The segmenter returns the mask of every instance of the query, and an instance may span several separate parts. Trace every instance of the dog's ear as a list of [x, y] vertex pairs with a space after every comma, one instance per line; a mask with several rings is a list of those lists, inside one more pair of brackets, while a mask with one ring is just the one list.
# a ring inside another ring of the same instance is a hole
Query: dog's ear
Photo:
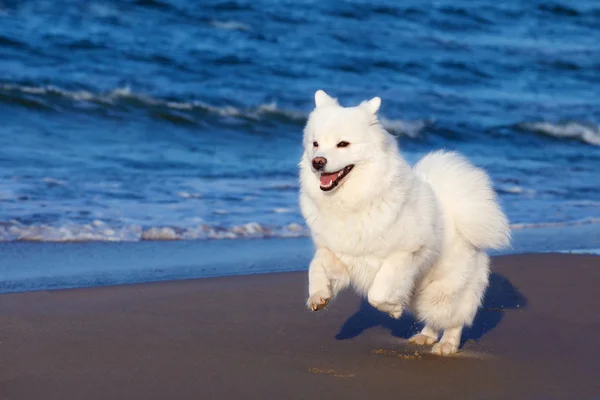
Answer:
[[337, 100], [331, 97], [326, 93], [322, 90], [317, 90], [314, 96], [315, 102], [315, 104], [317, 108], [322, 106], [329, 105], [333, 105], [337, 104]]
[[363, 103], [368, 110], [374, 115], [377, 113], [380, 107], [381, 103], [381, 98], [379, 97], [375, 97], [370, 100]]

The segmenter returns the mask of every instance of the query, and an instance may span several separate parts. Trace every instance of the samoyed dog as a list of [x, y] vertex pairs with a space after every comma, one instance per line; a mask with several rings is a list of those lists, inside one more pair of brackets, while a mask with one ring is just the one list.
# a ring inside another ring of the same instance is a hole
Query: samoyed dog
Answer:
[[309, 116], [304, 132], [304, 151], [300, 164], [300, 206], [317, 250], [309, 267], [309, 296], [306, 306], [313, 311], [321, 310], [344, 288], [351, 286], [360, 294], [366, 296], [371, 305], [395, 318], [399, 318], [405, 310], [411, 312], [425, 327], [409, 341], [419, 345], [433, 345], [432, 352], [441, 356], [457, 353], [463, 327], [471, 325], [488, 284], [489, 259], [485, 249], [502, 249], [510, 244], [509, 222], [500, 207], [488, 175], [457, 153], [438, 151], [427, 155], [411, 168], [400, 154], [395, 138], [382, 127], [376, 116], [382, 100], [376, 97], [355, 107], [344, 107], [320, 89], [315, 95], [316, 106]]

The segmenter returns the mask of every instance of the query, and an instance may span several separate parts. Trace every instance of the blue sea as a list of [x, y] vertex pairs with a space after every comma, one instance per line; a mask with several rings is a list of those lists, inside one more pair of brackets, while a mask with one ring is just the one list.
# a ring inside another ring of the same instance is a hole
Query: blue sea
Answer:
[[317, 89], [323, 89], [347, 106], [375, 96], [382, 97], [381, 121], [396, 136], [405, 157], [413, 163], [430, 150], [442, 148], [460, 151], [489, 172], [514, 229], [600, 224], [600, 2], [596, 1], [340, 1], [219, 1], [163, 0], [80, 1], [0, 0], [0, 241], [135, 241], [157, 239], [217, 239], [291, 237], [308, 235], [297, 205], [297, 166], [301, 153], [301, 133]]

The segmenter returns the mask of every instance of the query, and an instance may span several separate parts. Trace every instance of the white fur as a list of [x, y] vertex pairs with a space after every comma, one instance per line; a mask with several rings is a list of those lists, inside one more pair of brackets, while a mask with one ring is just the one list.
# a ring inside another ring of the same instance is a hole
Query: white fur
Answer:
[[[457, 351], [463, 326], [471, 325], [488, 283], [489, 260], [485, 250], [503, 248], [509, 244], [510, 235], [508, 222], [499, 205], [487, 174], [456, 153], [448, 152], [434, 152], [425, 157], [412, 169], [401, 156], [396, 141], [379, 123], [376, 114], [382, 101], [377, 97], [356, 107], [342, 107], [322, 90], [315, 94], [316, 109], [310, 114], [304, 133], [304, 151], [300, 164], [300, 205], [316, 247], [316, 252], [309, 268], [309, 298], [306, 305], [313, 310], [321, 309], [340, 291], [351, 285], [375, 307], [398, 319], [407, 308], [426, 326], [412, 341], [419, 344], [431, 344], [438, 340], [438, 331], [444, 331], [441, 340], [432, 350], [435, 354], [448, 355]], [[335, 172], [351, 164], [355, 167], [333, 191], [321, 191], [319, 179], [320, 172], [313, 169], [311, 159], [323, 156], [327, 161], [324, 172]], [[342, 140], [351, 144], [346, 147], [336, 147]]]

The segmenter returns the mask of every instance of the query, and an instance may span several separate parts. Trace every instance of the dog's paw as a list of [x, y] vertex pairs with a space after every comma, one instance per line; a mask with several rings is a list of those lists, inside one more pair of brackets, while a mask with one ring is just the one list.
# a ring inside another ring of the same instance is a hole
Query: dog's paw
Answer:
[[458, 352], [458, 345], [453, 343], [447, 342], [441, 342], [434, 345], [431, 351], [432, 353], [433, 354], [441, 356], [447, 356], [455, 354]]
[[392, 310], [388, 312], [388, 315], [393, 318], [396, 319], [400, 319], [403, 313], [403, 307], [399, 306], [395, 305], [397, 306], [392, 307]]
[[432, 337], [421, 333], [418, 333], [409, 338], [409, 342], [410, 342], [417, 345], [431, 345], [437, 342], [437, 338]]
[[403, 313], [404, 309], [404, 307], [400, 305], [388, 303], [370, 303], [371, 305], [380, 311], [386, 313], [391, 317], [395, 319], [400, 319]]
[[320, 291], [310, 296], [306, 303], [307, 308], [311, 311], [317, 311], [322, 309], [327, 306], [331, 299], [331, 297], [327, 292]]
[[389, 315], [394, 319], [398, 319], [402, 316], [404, 309], [403, 305], [397, 304], [389, 303], [385, 301], [382, 301], [374, 299], [373, 296], [369, 296], [368, 299], [369, 303], [375, 308]]

